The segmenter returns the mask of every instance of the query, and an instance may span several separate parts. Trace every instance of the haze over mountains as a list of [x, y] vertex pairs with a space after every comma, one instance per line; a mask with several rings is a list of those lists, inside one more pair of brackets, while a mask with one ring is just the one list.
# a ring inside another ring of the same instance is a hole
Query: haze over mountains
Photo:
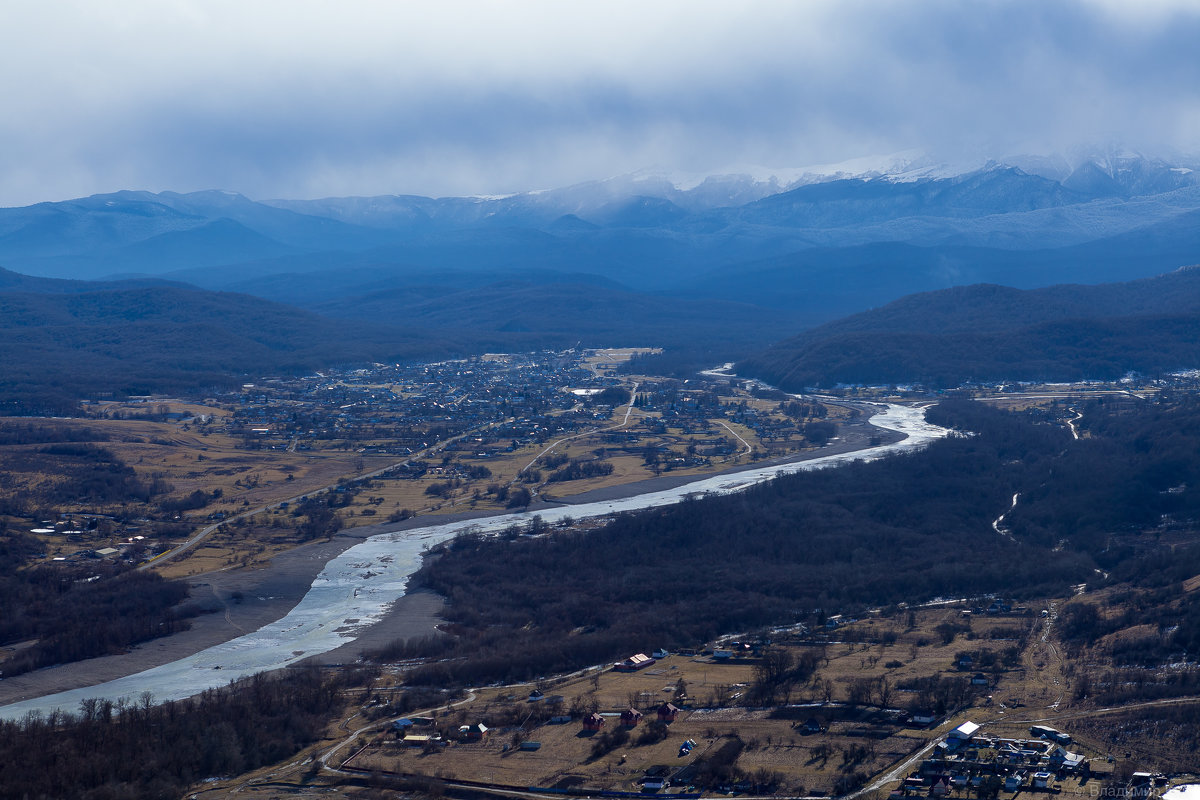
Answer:
[[[650, 171], [558, 189], [499, 197], [394, 196], [258, 201], [218, 190], [187, 194], [128, 191], [0, 211], [0, 282], [10, 367], [4, 384], [34, 390], [45, 365], [56, 365], [65, 393], [94, 390], [101, 375], [115, 376], [115, 391], [136, 392], [209, 380], [222, 369], [236, 373], [310, 368], [332, 361], [461, 355], [482, 350], [654, 344], [701, 353], [703, 358], [739, 358], [800, 331], [919, 292], [983, 283], [1030, 289], [1065, 283], [1094, 284], [1142, 279], [1200, 261], [1200, 174], [1190, 165], [1124, 153], [1077, 159], [1027, 157], [955, 166], [912, 153], [803, 170], [678, 178]], [[1134, 295], [1157, 299], [1108, 333], [1141, 340], [1154, 305], [1193, 280], [1190, 276], [1111, 289], [1108, 306], [1080, 287], [1023, 297], [992, 286], [915, 300], [811, 331], [745, 363], [785, 384], [1049, 376], [1058, 368], [1087, 378], [1125, 368], [1169, 369], [1191, 357], [1182, 327], [1175, 341], [1152, 339], [1167, 357], [1103, 360], [1083, 369], [1077, 357], [1041, 359], [1043, 369], [1003, 370], [1053, 341], [1090, 336], [1079, 327], [1133, 314], [1122, 298]], [[936, 339], [946, 332], [984, 337], [970, 346], [1005, 354], [982, 371], [961, 361], [969, 337]], [[243, 358], [204, 352], [209, 342], [234, 350], [247, 341]], [[195, 366], [180, 368], [180, 348], [191, 348]], [[920, 351], [923, 363], [897, 357], [898, 348]], [[878, 331], [916, 338], [897, 338], [880, 350]], [[1190, 320], [1200, 306], [1172, 310]], [[150, 341], [165, 342], [163, 354], [153, 355]], [[1019, 330], [1002, 343], [986, 339]], [[972, 310], [956, 323], [954, 308]]]
[[[296, 272], [292, 293], [328, 300], [330, 283], [338, 283], [340, 296], [363, 295], [397, 279], [407, 283], [433, 272], [512, 273], [532, 270], [599, 275], [639, 290], [770, 303], [828, 319], [915, 291], [980, 281], [1030, 287], [1068, 280], [1095, 282], [1143, 277], [1180, 266], [1199, 236], [1193, 212], [1200, 211], [1200, 181], [1191, 166], [1131, 155], [1088, 158], [1071, 168], [1064, 160], [1024, 158], [975, 165], [963, 172], [910, 154], [873, 163], [853, 162], [812, 171], [679, 179], [647, 172], [558, 189], [494, 198], [430, 198], [410, 196], [257, 201], [216, 190], [189, 194], [126, 191], [57, 203], [0, 210], [0, 266], [33, 275], [82, 279], [135, 274], [171, 277], [212, 289], [265, 292], [258, 279]], [[804, 301], [815, 288], [820, 302]]]

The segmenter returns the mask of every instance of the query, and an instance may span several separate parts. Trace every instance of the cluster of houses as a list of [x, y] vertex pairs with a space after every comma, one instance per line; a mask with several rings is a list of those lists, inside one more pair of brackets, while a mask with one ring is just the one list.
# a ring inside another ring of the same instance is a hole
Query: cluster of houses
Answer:
[[[212, 398], [232, 410], [231, 416], [207, 418], [206, 429], [223, 426], [226, 432], [241, 437], [247, 448], [309, 450], [317, 440], [362, 441], [361, 453], [407, 456], [433, 441], [491, 424], [483, 435], [459, 440], [446, 447], [483, 459], [522, 445], [576, 432], [609, 415], [605, 409], [591, 406], [588, 396], [622, 384], [616, 376], [598, 375], [584, 365], [588, 351], [543, 352], [403, 365], [377, 364], [365, 369], [331, 370], [295, 379], [270, 378], [240, 387], [240, 391]], [[694, 441], [687, 453], [669, 453], [661, 465], [666, 469], [703, 463], [706, 458], [730, 455], [742, 448], [724, 429], [710, 424], [713, 417], [728, 417], [773, 440], [799, 436], [794, 420], [747, 405], [721, 402], [735, 391], [724, 378], [715, 389], [709, 382], [647, 381], [639, 389], [638, 405], [661, 412], [662, 419], [642, 421], [679, 427], [707, 438]], [[655, 432], [650, 428], [612, 432], [610, 445], [637, 449], [642, 434]]]
[[[444, 745], [448, 743], [436, 729], [435, 720], [431, 718], [414, 717], [412, 718], [403, 718], [392, 723], [391, 729], [396, 739], [407, 746], [421, 747], [431, 744]], [[487, 743], [492, 729], [482, 722], [475, 723], [460, 726], [457, 731], [457, 741], [465, 743]]]
[[581, 354], [547, 352], [403, 365], [378, 365], [365, 369], [330, 371], [295, 379], [269, 379], [242, 387], [240, 393], [214, 398], [233, 407], [233, 415], [219, 420], [231, 434], [244, 436], [248, 446], [267, 449], [288, 447], [299, 438], [297, 449], [308, 449], [305, 441], [336, 439], [363, 440], [369, 452], [404, 455], [420, 449], [431, 441], [429, 433], [436, 430], [444, 438], [489, 423], [498, 423], [483, 440], [463, 440], [454, 446], [482, 456], [497, 453], [516, 441], [539, 440], [593, 421], [593, 414], [564, 416], [558, 413], [575, 405], [577, 399], [562, 387], [584, 385], [600, 388], [617, 384], [616, 378], [598, 378], [583, 366]]
[[1030, 738], [1009, 738], [992, 736], [982, 732], [977, 724], [968, 721], [954, 729], [936, 746], [934, 752], [891, 794], [893, 798], [916, 796], [945, 796], [956, 790], [975, 791], [989, 787], [1008, 792], [1027, 790], [1052, 792], [1055, 782], [1071, 776], [1083, 778], [1090, 775], [1090, 763], [1083, 755], [1065, 749], [1071, 742], [1070, 735], [1042, 726], [1033, 726]]
[[[55, 562], [83, 562], [99, 559], [120, 559], [130, 551], [142, 552], [145, 548], [146, 536], [131, 533], [138, 530], [140, 525], [150, 523], [149, 519], [140, 519], [133, 523], [125, 523], [119, 527], [112, 516], [89, 514], [74, 515], [63, 512], [59, 521], [43, 520], [40, 527], [31, 528], [29, 532], [42, 537], [51, 537], [56, 553], [51, 560]], [[115, 541], [114, 546], [91, 547], [70, 551], [63, 548], [66, 543], [94, 542], [98, 537]], [[44, 558], [48, 555], [44, 552], [37, 557]], [[80, 519], [87, 520], [84, 524]]]
[[[639, 725], [645, 717], [644, 713], [635, 708], [631, 707], [626, 709], [619, 714], [607, 715], [617, 717], [623, 727], [633, 728]], [[675, 721], [680, 709], [670, 702], [664, 702], [655, 709], [657, 721], [669, 724]], [[583, 730], [596, 732], [602, 730], [606, 724], [606, 715], [596, 711], [583, 718]]]

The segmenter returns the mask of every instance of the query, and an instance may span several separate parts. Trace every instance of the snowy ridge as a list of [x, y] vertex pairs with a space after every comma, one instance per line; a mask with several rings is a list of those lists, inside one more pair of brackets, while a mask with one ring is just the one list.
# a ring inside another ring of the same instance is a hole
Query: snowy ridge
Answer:
[[794, 167], [771, 167], [749, 164], [734, 165], [714, 173], [681, 172], [650, 168], [624, 176], [615, 176], [605, 182], [616, 183], [627, 181], [646, 186], [668, 184], [678, 192], [689, 193], [704, 185], [744, 183], [761, 188], [763, 196], [813, 184], [842, 180], [880, 180], [895, 183], [954, 179], [981, 172], [1010, 168], [1058, 181], [1064, 180], [1085, 166], [1115, 179], [1149, 171], [1167, 171], [1181, 176], [1192, 174], [1200, 165], [1195, 159], [1178, 158], [1170, 162], [1113, 145], [1107, 148], [1077, 149], [1067, 153], [1043, 155], [1015, 154], [997, 158], [980, 155], [941, 160], [922, 149], [912, 149], [889, 154], [865, 156], [838, 162]]
[[803, 185], [848, 179], [867, 180], [881, 179], [899, 183], [952, 178], [984, 170], [1002, 167], [1007, 165], [984, 157], [947, 161], [935, 159], [922, 150], [914, 149], [890, 154], [866, 156], [839, 162], [795, 167], [770, 167], [754, 164], [737, 164], [714, 173], [701, 173], [670, 171], [656, 168], [643, 169], [626, 176], [615, 176], [607, 181], [615, 182], [627, 180], [644, 185], [668, 183], [679, 192], [691, 192], [706, 183], [748, 183], [781, 192]]

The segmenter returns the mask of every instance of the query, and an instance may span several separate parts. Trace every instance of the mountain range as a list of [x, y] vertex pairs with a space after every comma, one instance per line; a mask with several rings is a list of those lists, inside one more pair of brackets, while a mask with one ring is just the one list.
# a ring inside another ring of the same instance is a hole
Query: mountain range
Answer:
[[718, 298], [787, 309], [809, 325], [879, 305], [909, 293], [977, 282], [993, 282], [1028, 288], [1067, 281], [1092, 283], [1145, 277], [1199, 260], [1200, 175], [1193, 166], [1126, 154], [1108, 154], [1075, 160], [1025, 157], [955, 166], [941, 164], [914, 153], [884, 159], [790, 171], [683, 177], [646, 172], [556, 189], [497, 197], [438, 198], [395, 196], [256, 201], [220, 190], [189, 193], [124, 191], [61, 202], [0, 210], [0, 267], [31, 275], [66, 278], [157, 276], [218, 290], [250, 292], [273, 300], [272, 289], [285, 282], [291, 301], [306, 306], [327, 301], [331, 284], [343, 297], [427, 281], [427, 276], [459, 273], [479, 287], [493, 280], [565, 274], [613, 281], [631, 290], [689, 298]]
[[[1020, 158], [951, 166], [914, 154], [792, 171], [757, 171], [717, 176], [675, 176], [646, 172], [557, 189], [498, 197], [433, 198], [410, 196], [257, 201], [221, 190], [190, 193], [127, 191], [0, 211], [0, 328], [6, 337], [0, 392], [26, 410], [52, 385], [55, 409], [83, 394], [165, 391], [216, 384], [245, 375], [364, 360], [389, 360], [544, 347], [661, 345], [686, 356], [677, 367], [735, 359], [783, 385], [1046, 376], [1063, 369], [1072, 376], [1109, 377], [1121, 369], [1159, 370], [1200, 363], [1187, 348], [1188, 324], [1191, 272], [1145, 285], [1170, 286], [1175, 295], [1127, 283], [1200, 262], [1200, 174], [1189, 164], [1112, 153], [1075, 159]], [[1052, 348], [1086, 339], [1102, 323], [1162, 351], [1083, 364], [1087, 353]], [[1115, 283], [1120, 288], [1057, 287], [1027, 296], [1010, 292], [1055, 285]], [[1154, 313], [1176, 316], [1154, 323], [1177, 339], [1145, 331]], [[1126, 300], [1132, 295], [1156, 298], [1136, 315]], [[1025, 369], [1037, 348], [1060, 353]]]

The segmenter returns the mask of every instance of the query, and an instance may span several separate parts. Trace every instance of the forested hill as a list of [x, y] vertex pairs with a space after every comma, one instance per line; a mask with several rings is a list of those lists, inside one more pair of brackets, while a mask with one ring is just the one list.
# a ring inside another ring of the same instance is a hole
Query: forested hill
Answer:
[[293, 372], [342, 363], [401, 358], [458, 349], [454, 343], [379, 324], [335, 321], [305, 311], [244, 295], [172, 286], [125, 286], [121, 284], [83, 285], [57, 290], [54, 285], [16, 291], [0, 289], [0, 413], [61, 413], [73, 408], [80, 397], [137, 395], [235, 385], [247, 376]]
[[39, 277], [23, 274], [0, 267], [0, 292], [23, 292], [61, 294], [81, 293], [112, 289], [126, 289], [150, 286], [182, 286], [187, 285], [159, 278], [144, 277], [121, 280], [97, 281], [62, 279]]
[[1028, 291], [984, 284], [911, 295], [887, 305], [811, 329], [738, 364], [738, 373], [756, 376], [789, 390], [843, 383], [922, 383], [945, 387], [973, 380], [1046, 380], [1115, 379], [1131, 371], [1150, 375], [1200, 366], [1200, 268], [1185, 268], [1162, 276], [1130, 282], [1091, 286], [1063, 285]]
[[802, 324], [803, 315], [744, 303], [715, 299], [685, 299], [636, 291], [592, 276], [579, 276], [579, 280], [539, 276], [494, 281], [482, 286], [457, 286], [426, 282], [373, 291], [308, 304], [307, 308], [332, 317], [380, 322], [399, 319], [429, 330], [455, 330], [490, 342], [503, 341], [505, 335], [519, 333], [530, 343], [546, 347], [646, 344], [675, 348], [714, 347], [735, 355], [751, 352]]
[[723, 360], [761, 347], [798, 326], [796, 315], [734, 302], [664, 298], [584, 276], [572, 281], [534, 276], [493, 282], [481, 287], [455, 282], [455, 275], [432, 275], [425, 281], [347, 294], [334, 289], [334, 276], [315, 275], [313, 286], [328, 282], [327, 301], [298, 308], [239, 293], [211, 291], [155, 279], [94, 282], [31, 277], [0, 269], [0, 413], [68, 413], [80, 398], [184, 392], [234, 385], [269, 374], [292, 374], [319, 368], [375, 361], [439, 358], [481, 352], [654, 344], [705, 352], [704, 361]]

